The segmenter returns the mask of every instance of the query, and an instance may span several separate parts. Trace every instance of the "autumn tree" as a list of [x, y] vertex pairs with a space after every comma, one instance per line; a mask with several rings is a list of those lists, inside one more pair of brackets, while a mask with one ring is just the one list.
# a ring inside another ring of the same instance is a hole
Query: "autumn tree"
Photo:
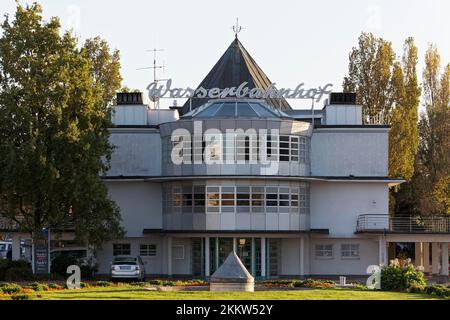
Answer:
[[441, 75], [440, 56], [436, 47], [430, 44], [425, 56], [425, 67], [423, 73], [423, 79], [424, 101], [425, 111], [421, 115], [419, 127], [420, 133], [420, 139], [418, 157], [416, 163], [416, 167], [417, 173], [414, 178], [412, 184], [416, 206], [420, 212], [431, 214], [450, 213], [450, 109], [450, 64], [447, 64]]
[[392, 81], [393, 103], [388, 118], [391, 129], [389, 133], [389, 175], [393, 177], [404, 177], [407, 181], [411, 179], [414, 173], [414, 161], [418, 146], [419, 141], [418, 124], [418, 110], [420, 101], [421, 91], [417, 77], [416, 66], [418, 61], [417, 54], [417, 48], [414, 43], [413, 38], [410, 37], [405, 40], [401, 65], [398, 61], [394, 64], [394, 68]]
[[349, 55], [349, 59], [348, 74], [344, 77], [343, 88], [345, 92], [357, 92], [357, 102], [363, 106], [363, 114], [364, 120], [371, 120], [379, 116], [384, 119], [388, 115], [393, 103], [392, 81], [395, 57], [395, 54], [390, 43], [381, 38], [376, 38], [372, 33], [362, 33], [359, 38], [357, 47], [353, 47]]
[[389, 136], [389, 175], [393, 177], [402, 177], [408, 180], [414, 175], [414, 158], [417, 151], [418, 141], [418, 131], [417, 127], [419, 102], [421, 91], [418, 83], [416, 71], [417, 59], [417, 49], [412, 38], [406, 39], [401, 62], [397, 59], [390, 42], [369, 33], [362, 33], [358, 42], [358, 47], [354, 47], [349, 54], [349, 67], [348, 74], [344, 79], [343, 86], [345, 92], [357, 92], [357, 102], [363, 106], [364, 121], [371, 123], [376, 123], [380, 122], [390, 124], [391, 128]]
[[112, 100], [114, 93], [120, 86], [119, 59], [117, 52], [110, 53], [107, 44], [99, 39], [88, 40], [85, 45], [80, 47], [77, 40], [68, 32], [61, 32], [59, 19], [53, 17], [48, 21], [43, 21], [41, 7], [37, 4], [22, 6], [18, 4], [13, 21], [7, 15], [1, 26], [3, 32], [0, 41], [0, 216], [15, 221], [23, 232], [29, 232], [35, 235], [45, 228], [62, 231], [68, 224], [73, 227], [78, 239], [94, 245], [123, 235], [119, 208], [108, 196], [107, 188], [99, 176], [109, 168], [109, 160], [113, 149], [108, 140], [111, 110], [107, 102]]

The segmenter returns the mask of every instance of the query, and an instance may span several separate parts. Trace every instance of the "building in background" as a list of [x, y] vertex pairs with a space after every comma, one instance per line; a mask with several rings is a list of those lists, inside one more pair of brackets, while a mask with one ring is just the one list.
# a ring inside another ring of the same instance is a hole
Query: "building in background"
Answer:
[[[381, 124], [365, 124], [354, 94], [332, 93], [321, 110], [296, 110], [284, 99], [190, 99], [180, 108], [157, 110], [146, 104], [141, 93], [118, 93], [110, 139], [116, 148], [111, 161], [111, 168], [103, 178], [111, 197], [120, 206], [126, 238], [106, 243], [95, 253], [100, 274], [109, 274], [111, 260], [118, 255], [141, 255], [148, 276], [191, 277], [209, 277], [221, 264], [231, 251], [235, 251], [252, 275], [258, 278], [354, 275], [366, 275], [367, 266], [385, 264], [395, 255], [393, 243], [404, 242], [414, 243], [415, 264], [424, 266], [426, 272], [448, 275], [448, 243], [450, 239], [450, 222], [448, 218], [414, 218], [389, 217], [389, 189], [403, 180], [388, 178], [388, 140], [389, 126]], [[267, 89], [272, 83], [236, 38], [199, 86], [205, 88], [238, 86], [245, 81], [250, 88]], [[229, 133], [221, 141], [207, 141], [210, 128]], [[264, 140], [258, 135], [256, 147], [245, 132], [252, 129], [268, 132]], [[179, 165], [173, 162], [174, 149], [180, 148], [183, 162]], [[223, 153], [231, 162], [206, 164], [204, 157], [220, 161]], [[13, 236], [13, 257], [17, 258], [19, 235]], [[260, 152], [271, 157], [270, 166], [260, 161]], [[200, 141], [194, 133], [200, 131]]]

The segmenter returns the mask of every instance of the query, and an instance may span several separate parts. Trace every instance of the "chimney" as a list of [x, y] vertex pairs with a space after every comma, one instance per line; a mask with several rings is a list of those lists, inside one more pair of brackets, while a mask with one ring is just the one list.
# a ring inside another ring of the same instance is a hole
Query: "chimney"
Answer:
[[362, 106], [356, 104], [356, 93], [351, 93], [333, 92], [327, 100], [323, 109], [323, 113], [322, 124], [327, 125], [362, 125]]
[[142, 92], [120, 92], [122, 93], [117, 93], [117, 105], [142, 105], [143, 101]]

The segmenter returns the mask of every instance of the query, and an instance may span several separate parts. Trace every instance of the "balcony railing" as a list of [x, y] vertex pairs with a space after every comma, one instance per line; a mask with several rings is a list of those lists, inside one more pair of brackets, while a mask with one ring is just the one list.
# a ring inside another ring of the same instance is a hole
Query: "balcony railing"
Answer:
[[363, 232], [379, 232], [410, 233], [450, 233], [450, 216], [413, 216], [391, 217], [387, 215], [377, 214], [365, 214], [359, 216], [357, 221], [356, 232], [362, 233]]

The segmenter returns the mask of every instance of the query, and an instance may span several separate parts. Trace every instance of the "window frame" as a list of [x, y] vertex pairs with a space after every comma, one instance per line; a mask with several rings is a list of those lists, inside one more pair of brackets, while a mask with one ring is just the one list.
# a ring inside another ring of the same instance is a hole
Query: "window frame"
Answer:
[[[119, 256], [127, 256], [131, 255], [131, 243], [113, 243], [113, 255], [114, 257]], [[127, 250], [123, 248], [123, 246], [127, 246], [128, 247], [127, 251], [129, 252], [127, 253], [123, 253], [124, 250]], [[121, 253], [117, 253], [118, 248], [115, 247], [117, 246], [121, 246], [122, 248], [120, 249]]]
[[[156, 258], [157, 256], [157, 245], [154, 243], [141, 243], [139, 246], [139, 254], [141, 257], [150, 258]], [[144, 250], [146, 250], [145, 254], [143, 254], [143, 248], [141, 247], [146, 246], [147, 248], [145, 249]], [[155, 253], [153, 254], [149, 254], [150, 250], [151, 250]], [[151, 249], [148, 247], [152, 246], [155, 248]]]
[[[327, 243], [323, 244], [315, 244], [314, 249], [314, 255], [315, 259], [322, 260], [330, 260], [334, 259], [334, 245], [332, 244]], [[328, 252], [332, 253], [329, 255], [325, 255], [324, 253], [326, 252]], [[323, 255], [318, 255], [319, 252], [323, 253], [322, 254]], [[330, 249], [325, 248], [327, 247], [330, 247]]]
[[[359, 260], [360, 258], [360, 244], [358, 243], [341, 243], [340, 250], [341, 248], [341, 259], [346, 260]], [[347, 252], [351, 254], [347, 256], [344, 256], [344, 252]], [[344, 249], [344, 246], [349, 246], [348, 249]], [[352, 255], [353, 252], [357, 252], [357, 255]], [[355, 245], [356, 249], [353, 249], [353, 248]]]

